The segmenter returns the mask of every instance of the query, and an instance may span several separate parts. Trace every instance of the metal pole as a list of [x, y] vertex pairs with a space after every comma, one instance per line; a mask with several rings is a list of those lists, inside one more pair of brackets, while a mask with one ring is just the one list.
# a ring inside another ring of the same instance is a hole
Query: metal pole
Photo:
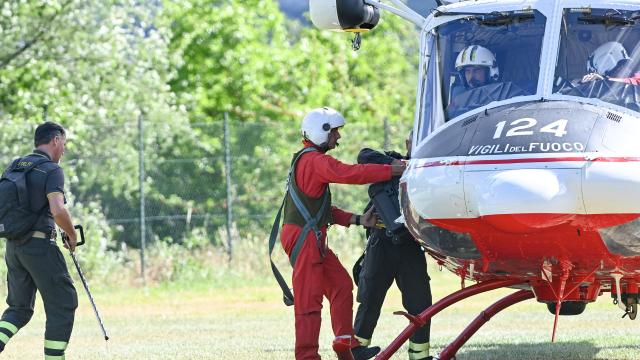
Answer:
[[224, 133], [225, 155], [225, 168], [226, 178], [227, 210], [226, 225], [228, 246], [227, 247], [228, 261], [231, 262], [232, 260], [232, 237], [231, 232], [233, 219], [232, 218], [233, 214], [232, 210], [231, 175], [231, 168], [230, 145], [230, 138], [228, 120], [228, 114], [226, 111], [224, 114]]
[[389, 122], [387, 117], [385, 117], [383, 121], [384, 127], [384, 138], [383, 149], [388, 150], [389, 150], [390, 144], [390, 137], [389, 135], [390, 131], [389, 126]]
[[138, 119], [139, 135], [139, 182], [140, 204], [140, 250], [141, 272], [141, 277], [144, 284], [146, 284], [145, 273], [145, 258], [146, 236], [145, 217], [146, 219], [145, 210], [145, 203], [144, 180], [145, 176], [144, 159], [144, 137], [143, 114], [140, 114]]
[[[99, 313], [94, 299], [90, 291], [88, 283], [82, 271], [78, 261], [73, 251], [69, 250], [69, 252], [77, 271], [83, 285], [88, 296], [98, 322], [104, 337], [105, 341], [109, 341], [109, 337], [105, 328], [102, 320]], [[77, 243], [77, 247], [85, 243], [84, 232], [81, 225], [76, 225], [75, 228], [80, 230], [81, 242]], [[62, 233], [62, 240], [68, 247], [68, 236], [64, 233]]]

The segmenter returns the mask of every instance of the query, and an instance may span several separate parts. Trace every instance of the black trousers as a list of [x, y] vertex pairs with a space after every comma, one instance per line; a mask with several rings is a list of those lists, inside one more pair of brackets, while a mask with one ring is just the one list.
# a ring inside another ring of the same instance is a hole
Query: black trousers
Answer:
[[[425, 254], [416, 242], [410, 241], [400, 245], [395, 245], [379, 230], [373, 233], [369, 239], [367, 246], [362, 269], [359, 278], [357, 300], [360, 304], [357, 310], [354, 327], [355, 335], [365, 339], [371, 339], [379, 318], [382, 306], [387, 292], [394, 280], [401, 292], [403, 306], [408, 313], [416, 315], [423, 311], [432, 304], [432, 299], [429, 278], [427, 271]], [[411, 335], [411, 341], [420, 344], [429, 342], [430, 332], [430, 322]]]
[[6, 241], [6, 252], [5, 256], [8, 272], [8, 293], [6, 301], [9, 307], [4, 311], [0, 320], [0, 332], [10, 337], [19, 329], [28, 323], [33, 314], [36, 290], [40, 292], [43, 302], [46, 315], [45, 348], [45, 355], [62, 355], [70, 338], [73, 326], [75, 311], [78, 305], [77, 294], [62, 254], [55, 241], [47, 239], [32, 238], [24, 243], [12, 241]]

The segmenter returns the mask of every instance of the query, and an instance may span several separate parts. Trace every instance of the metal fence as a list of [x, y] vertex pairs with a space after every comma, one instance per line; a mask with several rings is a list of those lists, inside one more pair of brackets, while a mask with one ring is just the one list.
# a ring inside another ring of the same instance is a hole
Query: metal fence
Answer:
[[[160, 135], [141, 117], [126, 124], [122, 141], [132, 148], [128, 152], [118, 149], [82, 155], [71, 151], [63, 158], [62, 165], [68, 175], [66, 189], [73, 197], [75, 202], [95, 207], [111, 229], [113, 248], [123, 244], [140, 249], [142, 274], [145, 266], [145, 249], [149, 243], [157, 241], [181, 242], [193, 237], [203, 238], [217, 246], [224, 246], [230, 260], [233, 256], [234, 242], [233, 231], [261, 231], [266, 234], [283, 194], [285, 179], [290, 159], [281, 153], [291, 154], [297, 150], [300, 139], [298, 127], [288, 123], [240, 122], [225, 114], [224, 118], [213, 121], [192, 122], [189, 126], [195, 135], [195, 140], [206, 144], [195, 149], [185, 145], [188, 152], [158, 156], [163, 141], [170, 141], [172, 134]], [[360, 147], [389, 148], [402, 143], [410, 124], [383, 120], [373, 125], [349, 124], [343, 135], [343, 143], [336, 154], [343, 161], [353, 163]], [[367, 202], [362, 197], [363, 191], [338, 186], [332, 189], [339, 204], [354, 208]], [[94, 134], [113, 132], [109, 125], [82, 125], [96, 127]], [[0, 153], [0, 164], [7, 164], [18, 154]], [[33, 135], [33, 126], [25, 126], [22, 142]], [[149, 141], [148, 136], [154, 136], [154, 141]]]

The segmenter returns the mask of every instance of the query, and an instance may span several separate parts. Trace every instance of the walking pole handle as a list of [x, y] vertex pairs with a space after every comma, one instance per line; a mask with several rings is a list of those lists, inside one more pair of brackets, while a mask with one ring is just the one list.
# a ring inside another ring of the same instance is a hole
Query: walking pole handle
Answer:
[[81, 241], [77, 242], [76, 246], [81, 246], [85, 244], [85, 239], [83, 227], [82, 225], [75, 225], [74, 228], [78, 230], [79, 230], [80, 236]]
[[[79, 230], [80, 236], [80, 240], [81, 241], [77, 242], [76, 247], [81, 246], [85, 244], [85, 239], [83, 227], [82, 225], [75, 225], [74, 228], [78, 230]], [[66, 233], [62, 232], [61, 237], [62, 235], [63, 242], [67, 243], [68, 241], [68, 236]]]

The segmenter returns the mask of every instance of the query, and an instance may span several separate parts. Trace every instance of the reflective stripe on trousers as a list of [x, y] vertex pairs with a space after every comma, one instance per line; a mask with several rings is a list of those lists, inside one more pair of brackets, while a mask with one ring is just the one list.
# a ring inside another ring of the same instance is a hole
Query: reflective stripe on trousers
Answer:
[[363, 346], [368, 347], [371, 343], [371, 339], [367, 339], [360, 337], [356, 335], [355, 337], [356, 339], [360, 344], [360, 346]]
[[415, 343], [411, 341], [409, 343], [409, 359], [412, 360], [418, 360], [427, 359], [429, 356], [429, 351], [430, 347], [429, 343]]
[[15, 325], [7, 321], [0, 321], [0, 342], [2, 343], [2, 347], [7, 344], [11, 337], [17, 333], [18, 329]]
[[45, 338], [44, 350], [45, 360], [65, 360], [65, 351], [68, 345], [67, 342], [62, 341], [46, 340]]

